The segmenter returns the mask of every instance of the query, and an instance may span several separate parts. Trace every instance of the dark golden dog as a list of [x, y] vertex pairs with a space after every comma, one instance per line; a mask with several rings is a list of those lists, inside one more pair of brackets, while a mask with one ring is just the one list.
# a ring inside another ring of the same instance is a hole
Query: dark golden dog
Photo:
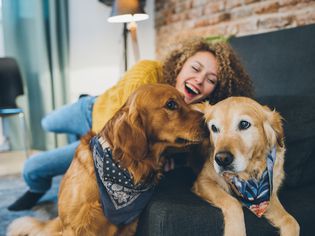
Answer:
[[[200, 142], [206, 136], [202, 113], [194, 111], [186, 105], [180, 93], [174, 88], [168, 85], [145, 85], [135, 91], [129, 98], [126, 103], [105, 126], [99, 135], [108, 142], [113, 154], [113, 159], [129, 172], [135, 184], [152, 180], [156, 182], [160, 177], [164, 161], [163, 154], [168, 148], [184, 148], [191, 144]], [[89, 142], [92, 137], [90, 133], [82, 139], [71, 165], [65, 175], [60, 186], [58, 206], [59, 216], [51, 221], [43, 222], [31, 217], [25, 217], [17, 219], [9, 226], [8, 235], [80, 235], [85, 236], [92, 235], [96, 236], [105, 235], [133, 235], [135, 232], [137, 220], [128, 225], [118, 227], [110, 222], [103, 214], [94, 168], [92, 153], [90, 149]]]
[[[267, 176], [273, 176], [270, 191], [262, 191], [257, 197], [264, 196], [263, 193], [268, 193], [269, 201], [263, 200], [262, 204], [249, 205], [251, 210], [260, 217], [262, 214], [276, 227], [280, 229], [280, 234], [284, 236], [294, 236], [299, 235], [299, 226], [297, 222], [283, 207], [278, 199], [277, 192], [281, 184], [284, 177], [284, 173], [283, 169], [285, 149], [283, 137], [282, 118], [276, 111], [271, 111], [268, 107], [262, 106], [251, 99], [243, 97], [231, 97], [212, 106], [205, 105], [204, 109], [205, 117], [210, 133], [211, 153], [209, 159], [205, 162], [204, 167], [194, 184], [193, 191], [202, 198], [222, 210], [225, 225], [224, 230], [224, 235], [228, 236], [233, 235], [242, 236], [246, 235], [244, 219], [241, 201], [242, 201], [240, 192], [235, 191], [236, 185], [231, 184], [231, 178], [236, 177], [248, 183], [248, 179], [255, 180], [263, 180], [262, 175]], [[267, 155], [270, 155], [272, 149], [275, 161], [267, 169]], [[273, 168], [273, 175], [269, 175], [268, 170]], [[250, 202], [254, 198], [248, 198]]]

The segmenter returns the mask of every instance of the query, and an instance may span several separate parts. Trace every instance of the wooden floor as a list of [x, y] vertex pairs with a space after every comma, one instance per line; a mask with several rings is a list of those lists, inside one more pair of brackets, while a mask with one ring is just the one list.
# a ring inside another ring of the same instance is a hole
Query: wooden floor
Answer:
[[[26, 159], [26, 153], [23, 151], [11, 151], [9, 152], [0, 152], [0, 176], [2, 176], [14, 174], [20, 174], [22, 170], [24, 162]], [[28, 156], [36, 153], [40, 151], [32, 150], [28, 153]]]

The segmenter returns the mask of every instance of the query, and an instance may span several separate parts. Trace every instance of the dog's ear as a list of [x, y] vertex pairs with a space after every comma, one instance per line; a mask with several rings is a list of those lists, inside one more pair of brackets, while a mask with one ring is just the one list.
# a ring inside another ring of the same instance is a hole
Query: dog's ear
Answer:
[[208, 102], [204, 102], [202, 103], [198, 103], [189, 105], [192, 109], [198, 111], [202, 113], [205, 113], [205, 111], [207, 108], [211, 106]]
[[144, 158], [147, 154], [148, 148], [148, 144], [147, 137], [144, 130], [140, 115], [136, 109], [131, 109], [129, 104], [127, 104], [118, 111], [115, 115], [106, 125], [104, 131], [104, 135], [111, 145], [113, 149], [113, 155], [119, 159], [123, 161], [128, 163], [132, 160], [140, 160]]
[[142, 179], [147, 177], [151, 170], [151, 159], [147, 159], [149, 151], [150, 151], [148, 138], [145, 132], [145, 128], [140, 113], [135, 106], [136, 104], [129, 98], [128, 102], [116, 113], [112, 119], [108, 121], [103, 130], [100, 134], [105, 136], [106, 139], [112, 148], [113, 157], [120, 163], [122, 167], [127, 168], [132, 175], [135, 184], [139, 182]]
[[271, 146], [275, 145], [277, 143], [280, 147], [284, 147], [284, 133], [282, 121], [283, 119], [281, 115], [277, 112], [274, 110], [270, 110], [270, 108], [264, 105], [263, 109], [267, 119], [264, 123], [264, 128], [268, 141]]

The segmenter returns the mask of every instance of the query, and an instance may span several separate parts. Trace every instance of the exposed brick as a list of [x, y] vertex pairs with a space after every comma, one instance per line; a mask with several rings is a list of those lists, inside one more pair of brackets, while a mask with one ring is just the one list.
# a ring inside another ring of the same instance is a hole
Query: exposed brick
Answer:
[[205, 5], [204, 10], [204, 14], [206, 15], [222, 11], [225, 9], [225, 1], [217, 1], [215, 2], [211, 2]]
[[198, 8], [191, 9], [191, 10], [187, 12], [187, 19], [194, 19], [196, 20], [203, 15], [203, 9], [202, 7], [198, 7]]
[[246, 35], [251, 33], [253, 34], [257, 32], [258, 28], [258, 19], [257, 17], [253, 17], [245, 20], [232, 22], [236, 25], [237, 29], [237, 31], [235, 35]]
[[243, 3], [247, 5], [248, 4], [260, 1], [261, 0], [243, 0]]
[[280, 6], [295, 5], [300, 1], [298, 0], [279, 0], [278, 2]]
[[243, 0], [227, 0], [226, 3], [225, 7], [227, 8], [225, 9], [229, 9], [241, 6], [243, 4]]
[[235, 24], [226, 24], [225, 31], [224, 35], [229, 36], [235, 35], [237, 34], [239, 30], [238, 28], [238, 24], [234, 23]]
[[185, 27], [185, 29], [189, 29], [194, 28], [195, 24], [196, 21], [192, 19], [190, 20], [186, 20], [184, 25]]
[[291, 23], [293, 22], [294, 16], [292, 15], [279, 16], [276, 14], [272, 14], [274, 15], [268, 16], [258, 20], [258, 27], [259, 29], [270, 28], [283, 28], [287, 26]]
[[279, 3], [276, 1], [270, 1], [266, 2], [263, 2], [251, 5], [253, 6], [253, 11], [257, 14], [263, 14], [268, 13], [277, 12], [279, 8]]
[[222, 12], [224, 13], [219, 13], [208, 16], [205, 16], [200, 19], [196, 21], [195, 26], [196, 27], [202, 27], [219, 23], [220, 22], [227, 20], [230, 18], [230, 14], [228, 13]]
[[209, 19], [200, 19], [196, 21], [194, 25], [194, 27], [199, 27], [208, 26], [209, 24]]
[[253, 15], [253, 11], [252, 6], [248, 5], [250, 6], [238, 7], [237, 7], [231, 10], [231, 19], [232, 21], [235, 20]]
[[192, 6], [193, 8], [196, 7], [203, 6], [210, 0], [193, 0], [192, 2]]
[[184, 21], [186, 18], [186, 13], [184, 12], [180, 14], [173, 14], [169, 16], [169, 23], [177, 22], [180, 21]]
[[287, 5], [283, 6], [279, 9], [279, 12], [288, 12], [293, 11], [297, 13], [298, 15], [299, 13], [297, 12], [303, 9], [305, 10], [308, 9], [312, 9], [315, 5], [315, 1], [311, 3], [307, 3], [303, 2], [291, 5]]
[[298, 26], [302, 25], [306, 25], [310, 24], [315, 23], [315, 7], [308, 9], [295, 16], [296, 23]]
[[161, 19], [156, 19], [155, 22], [155, 27], [158, 28], [166, 24], [166, 21], [165, 23], [164, 18], [159, 18]]
[[174, 7], [175, 7], [174, 13], [182, 13], [182, 12], [192, 8], [191, 3], [191, 1], [183, 1], [185, 2], [181, 2], [177, 3]]
[[155, 8], [155, 11], [158, 12], [162, 9], [163, 9], [165, 1], [161, 0], [155, 0], [155, 6], [154, 4]]
[[232, 35], [241, 36], [261, 33], [273, 31], [280, 29], [296, 27], [297, 26], [315, 23], [315, 0], [160, 0], [156, 2], [155, 24], [156, 30], [156, 48], [157, 58], [161, 58], [169, 52], [171, 45], [191, 36]]

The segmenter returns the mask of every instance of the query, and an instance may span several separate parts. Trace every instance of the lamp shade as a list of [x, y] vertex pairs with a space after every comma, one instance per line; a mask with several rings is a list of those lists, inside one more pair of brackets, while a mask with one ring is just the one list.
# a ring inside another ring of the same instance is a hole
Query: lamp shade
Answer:
[[131, 22], [136, 21], [140, 21], [148, 19], [149, 17], [144, 11], [141, 4], [140, 4], [139, 0], [115, 0], [113, 5], [112, 8], [111, 16], [108, 18], [108, 22], [113, 23]]

